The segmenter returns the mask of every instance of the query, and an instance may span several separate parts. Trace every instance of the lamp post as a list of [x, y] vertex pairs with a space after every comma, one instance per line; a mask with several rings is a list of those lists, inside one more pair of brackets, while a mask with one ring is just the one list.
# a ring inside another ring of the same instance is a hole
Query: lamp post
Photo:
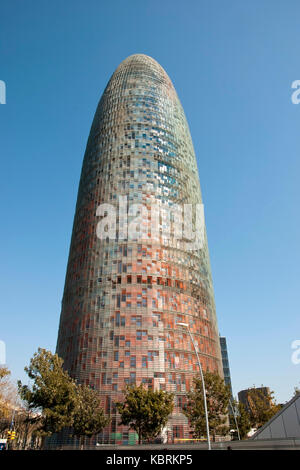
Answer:
[[208, 414], [207, 407], [207, 403], [205, 385], [204, 378], [201, 364], [196, 346], [188, 324], [180, 322], [176, 324], [179, 326], [185, 327], [187, 329], [191, 339], [196, 355], [201, 377], [203, 391], [204, 405], [205, 412], [206, 428], [207, 434], [208, 450], [211, 450], [210, 436], [209, 429]]
[[235, 411], [235, 409], [233, 407], [231, 400], [229, 400], [229, 403], [231, 408], [235, 423], [238, 435], [238, 440], [240, 440], [240, 435], [239, 428], [237, 422]]

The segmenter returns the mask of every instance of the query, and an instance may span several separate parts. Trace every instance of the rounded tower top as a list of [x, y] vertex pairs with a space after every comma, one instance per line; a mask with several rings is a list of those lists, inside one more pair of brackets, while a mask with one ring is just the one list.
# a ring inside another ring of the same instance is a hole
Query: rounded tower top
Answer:
[[153, 81], [157, 85], [164, 85], [167, 89], [172, 90], [175, 95], [177, 96], [176, 92], [171, 80], [166, 72], [160, 64], [156, 60], [149, 56], [144, 54], [133, 54], [124, 59], [117, 68], [113, 74], [108, 85], [118, 79], [123, 80], [129, 78], [137, 77], [138, 76], [140, 80], [144, 77], [149, 79]]

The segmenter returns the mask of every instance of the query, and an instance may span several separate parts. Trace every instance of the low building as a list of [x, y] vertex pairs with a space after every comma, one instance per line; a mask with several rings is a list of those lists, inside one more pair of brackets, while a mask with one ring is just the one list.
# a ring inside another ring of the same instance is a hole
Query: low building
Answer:
[[261, 399], [265, 398], [266, 404], [270, 406], [271, 407], [270, 395], [270, 391], [269, 387], [253, 387], [242, 391], [238, 392], [238, 400], [244, 405], [246, 410], [250, 413], [252, 412], [252, 409], [254, 405], [252, 397], [252, 393], [255, 391], [259, 396]]

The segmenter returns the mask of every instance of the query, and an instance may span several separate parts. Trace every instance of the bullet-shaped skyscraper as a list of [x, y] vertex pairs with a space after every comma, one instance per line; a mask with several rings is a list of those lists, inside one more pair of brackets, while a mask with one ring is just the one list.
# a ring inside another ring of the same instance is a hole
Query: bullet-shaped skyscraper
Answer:
[[[110, 426], [95, 441], [106, 443], [134, 443], [136, 436], [126, 426], [120, 426], [114, 403], [122, 399], [122, 391], [126, 384], [143, 384], [147, 387], [175, 392], [176, 397], [174, 410], [167, 427], [168, 435], [174, 439], [189, 438], [188, 422], [182, 412], [187, 390], [191, 387], [193, 377], [199, 373], [195, 352], [187, 330], [177, 323], [187, 323], [195, 341], [203, 368], [223, 374], [213, 289], [205, 229], [201, 244], [190, 245], [193, 235], [203, 232], [195, 211], [202, 203], [197, 163], [187, 122], [172, 82], [164, 70], [154, 59], [142, 54], [135, 54], [123, 61], [113, 74], [99, 102], [92, 125], [83, 161], [65, 283], [57, 346], [57, 352], [64, 360], [64, 366], [75, 379], [99, 391], [104, 409], [112, 418]], [[172, 212], [175, 207], [180, 211], [181, 218]], [[189, 213], [191, 223], [183, 223]], [[191, 228], [191, 239], [187, 235], [187, 228]]]

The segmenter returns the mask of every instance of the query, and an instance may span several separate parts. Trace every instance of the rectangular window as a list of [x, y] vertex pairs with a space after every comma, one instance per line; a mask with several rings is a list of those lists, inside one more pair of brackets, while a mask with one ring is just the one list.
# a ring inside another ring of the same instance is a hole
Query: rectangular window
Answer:
[[130, 367], [136, 367], [136, 358], [135, 356], [131, 356], [130, 361]]
[[130, 374], [130, 384], [135, 384], [136, 380], [136, 374], [132, 372]]

